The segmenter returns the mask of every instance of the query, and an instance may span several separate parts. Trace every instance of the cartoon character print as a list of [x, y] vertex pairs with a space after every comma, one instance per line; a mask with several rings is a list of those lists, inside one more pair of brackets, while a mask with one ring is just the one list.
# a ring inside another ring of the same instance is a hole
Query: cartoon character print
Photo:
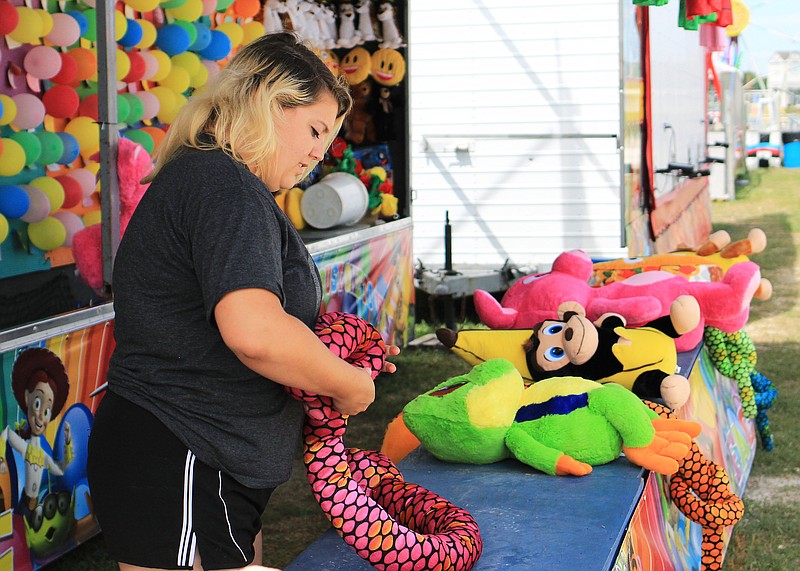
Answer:
[[[15, 430], [7, 425], [0, 434], [0, 446], [6, 451], [6, 443], [24, 459], [24, 481], [17, 507], [17, 512], [32, 518], [39, 503], [45, 470], [56, 476], [62, 476], [73, 455], [69, 423], [64, 424], [64, 447], [62, 460], [56, 461], [49, 452], [50, 446], [44, 434], [48, 426], [64, 407], [69, 393], [69, 380], [63, 364], [58, 356], [46, 348], [34, 347], [22, 351], [17, 358], [12, 369], [12, 391], [21, 410], [25, 411], [26, 420]], [[0, 457], [0, 473], [8, 469], [5, 457]]]

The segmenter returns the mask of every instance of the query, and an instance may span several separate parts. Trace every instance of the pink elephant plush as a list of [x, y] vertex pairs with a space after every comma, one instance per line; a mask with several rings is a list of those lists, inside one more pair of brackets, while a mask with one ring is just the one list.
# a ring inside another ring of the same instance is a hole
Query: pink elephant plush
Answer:
[[705, 324], [730, 333], [740, 330], [748, 319], [751, 300], [761, 291], [772, 292], [768, 281], [761, 278], [759, 266], [749, 260], [734, 264], [720, 282], [692, 282], [679, 275], [661, 271], [644, 272], [621, 281], [598, 287], [589, 287], [588, 282], [592, 272], [592, 261], [586, 253], [578, 249], [561, 253], [556, 259], [550, 272], [522, 277], [510, 287], [499, 302], [489, 293], [481, 290], [475, 290], [474, 299], [476, 311], [481, 321], [492, 329], [517, 329], [530, 328], [544, 320], [555, 319], [575, 302], [585, 308], [587, 317], [593, 321], [607, 313], [615, 313], [624, 317], [629, 327], [639, 327], [660, 317], [669, 315], [672, 302], [681, 295], [691, 295], [699, 301], [701, 317], [699, 325], [676, 339], [677, 351], [691, 350], [701, 342]]

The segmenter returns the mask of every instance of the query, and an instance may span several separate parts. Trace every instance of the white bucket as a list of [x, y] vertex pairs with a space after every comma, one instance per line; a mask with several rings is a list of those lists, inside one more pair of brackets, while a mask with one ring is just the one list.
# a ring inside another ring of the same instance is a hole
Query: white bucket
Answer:
[[367, 189], [360, 179], [348, 173], [342, 172], [335, 172], [327, 175], [318, 182], [310, 186], [304, 191], [301, 201], [301, 212], [304, 219], [310, 226], [319, 229], [325, 229], [340, 225], [347, 226], [357, 223], [366, 213], [369, 199]]

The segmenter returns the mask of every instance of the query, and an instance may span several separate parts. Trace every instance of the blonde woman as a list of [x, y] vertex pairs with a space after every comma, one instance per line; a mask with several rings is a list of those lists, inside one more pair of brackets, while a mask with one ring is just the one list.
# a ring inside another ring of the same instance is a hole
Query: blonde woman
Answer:
[[282, 384], [333, 397], [337, 410], [348, 415], [364, 411], [375, 398], [370, 371], [353, 367], [334, 356], [311, 331], [319, 311], [322, 294], [319, 273], [302, 240], [274, 200], [273, 193], [295, 186], [321, 159], [351, 106], [349, 91], [295, 35], [281, 32], [264, 36], [243, 47], [205, 90], [191, 98], [176, 118], [157, 153], [150, 186], [129, 223], [117, 253], [113, 275], [116, 347], [108, 370], [108, 389], [97, 411], [90, 441], [88, 470], [94, 508], [110, 553], [123, 571], [142, 569], [238, 569], [261, 564], [261, 515], [274, 488], [288, 479], [300, 438], [303, 415], [300, 404], [285, 393]]

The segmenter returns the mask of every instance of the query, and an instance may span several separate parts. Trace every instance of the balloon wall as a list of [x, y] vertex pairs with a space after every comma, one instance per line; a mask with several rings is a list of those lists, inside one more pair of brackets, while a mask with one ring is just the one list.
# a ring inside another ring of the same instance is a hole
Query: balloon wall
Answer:
[[[99, 154], [97, 16], [95, 1], [0, 0], [0, 217], [0, 278], [74, 262], [70, 248], [73, 235], [84, 227], [100, 222]], [[262, 11], [259, 0], [128, 0], [114, 4], [115, 50], [119, 134], [141, 144], [151, 155], [161, 142], [169, 123], [183, 103], [223, 66], [237, 46], [264, 33], [263, 22], [253, 19]]]

